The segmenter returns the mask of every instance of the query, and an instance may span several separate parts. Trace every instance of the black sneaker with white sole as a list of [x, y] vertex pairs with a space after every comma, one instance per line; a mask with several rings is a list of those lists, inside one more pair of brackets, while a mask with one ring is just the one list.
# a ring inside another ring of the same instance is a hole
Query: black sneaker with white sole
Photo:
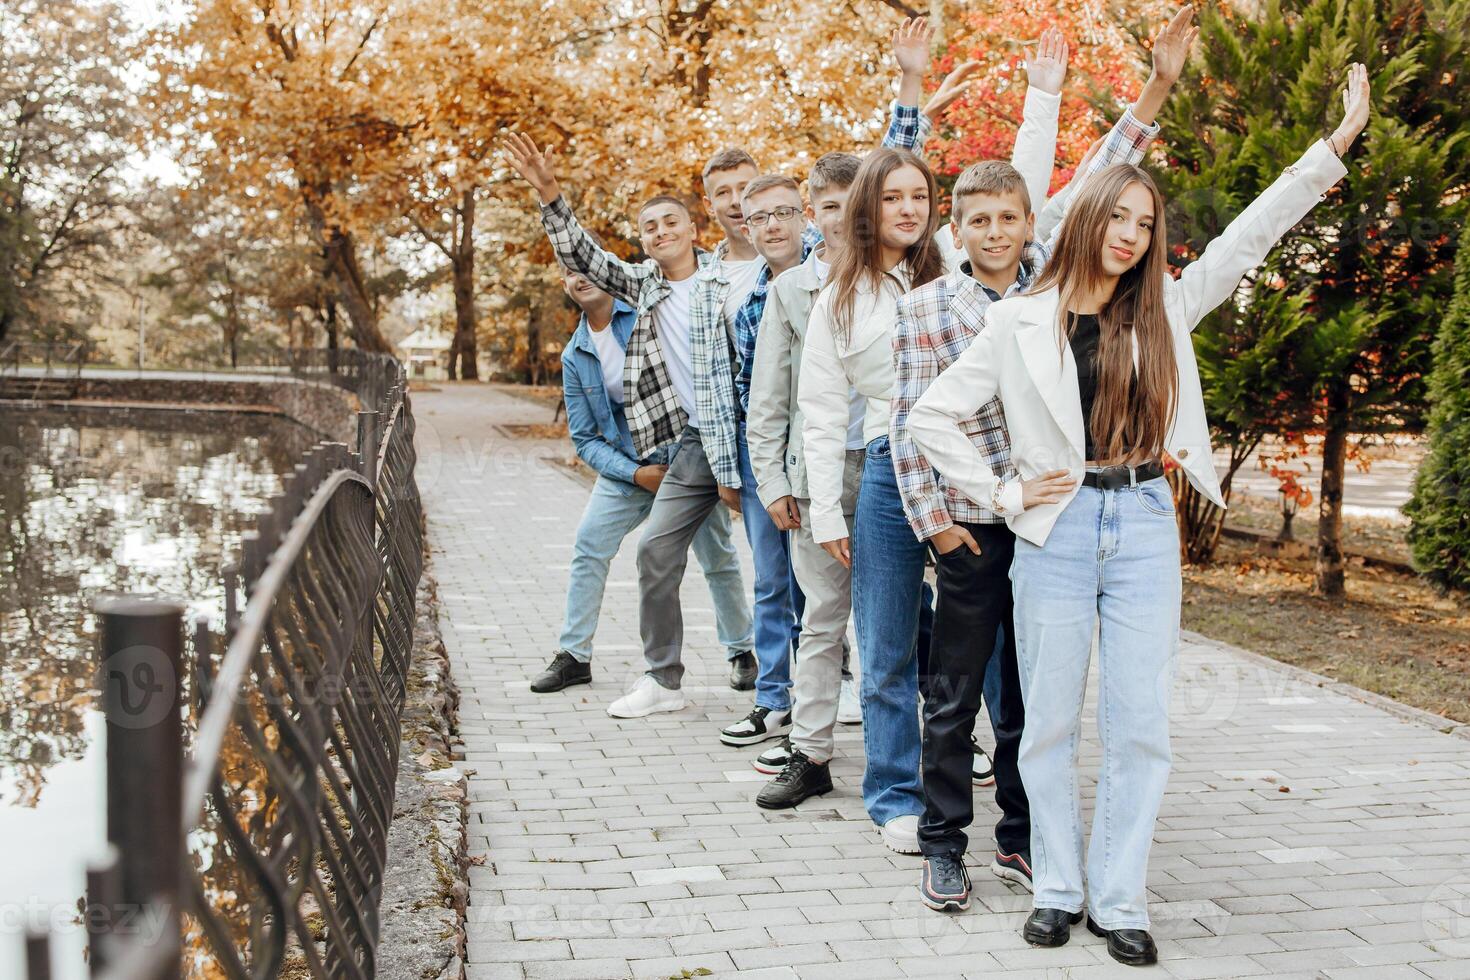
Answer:
[[924, 904], [933, 910], [955, 912], [968, 910], [970, 903], [970, 880], [961, 855], [953, 854], [938, 854], [925, 858], [921, 879], [920, 896]]
[[752, 745], [774, 738], [779, 738], [789, 733], [791, 726], [790, 711], [775, 711], [768, 708], [757, 706], [745, 717], [723, 730], [720, 735], [720, 739], [724, 744], [733, 746]]
[[760, 753], [752, 763], [755, 770], [767, 775], [775, 775], [781, 772], [790, 761], [792, 749], [789, 736], [784, 738], [779, 742]]
[[1022, 885], [1029, 891], [1033, 890], [1032, 870], [1029, 863], [1029, 854], [1021, 852], [1009, 854], [997, 849], [991, 867], [992, 872], [999, 878]]

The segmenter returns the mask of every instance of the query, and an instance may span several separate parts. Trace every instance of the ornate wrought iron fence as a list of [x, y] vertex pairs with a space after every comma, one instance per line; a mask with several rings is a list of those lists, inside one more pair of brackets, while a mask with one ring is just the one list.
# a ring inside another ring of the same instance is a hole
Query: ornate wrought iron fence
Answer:
[[[308, 977], [365, 980], [375, 974], [379, 906], [393, 800], [417, 586], [422, 568], [422, 517], [415, 477], [414, 424], [402, 366], [392, 358], [355, 352], [292, 352], [291, 373], [326, 376], [360, 395], [357, 447], [322, 442], [305, 456], [244, 542], [238, 564], [226, 571], [225, 649], [216, 657], [206, 620], [194, 623], [192, 651], [185, 655], [180, 604], [134, 597], [101, 600], [101, 684], [107, 724], [108, 837], [116, 860], [89, 872], [85, 913], [92, 975], [117, 980], [173, 980], [187, 976], [243, 978]], [[49, 952], [44, 935], [27, 942], [30, 977], [49, 977]]]

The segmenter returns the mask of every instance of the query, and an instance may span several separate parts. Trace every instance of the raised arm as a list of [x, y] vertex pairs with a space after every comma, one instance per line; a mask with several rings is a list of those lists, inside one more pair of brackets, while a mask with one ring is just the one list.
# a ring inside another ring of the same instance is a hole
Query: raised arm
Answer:
[[[803, 416], [803, 439], [806, 461], [814, 540], [825, 547], [834, 542], [846, 542], [849, 532], [841, 502], [845, 461], [846, 436], [849, 417], [849, 381], [838, 355], [830, 321], [830, 300], [833, 292], [829, 289], [822, 293], [814, 305], [807, 329], [798, 385], [798, 404]], [[846, 551], [841, 545], [833, 544], [840, 551]]]
[[1034, 207], [1039, 207], [1046, 197], [1054, 167], [1061, 90], [1069, 57], [1069, 48], [1060, 30], [1049, 28], [1043, 32], [1032, 50], [1027, 53], [1026, 64], [1028, 83], [1021, 126], [1018, 130], [1013, 150], [1012, 164], [1022, 176]]
[[576, 219], [555, 178], [552, 148], [540, 150], [530, 138], [521, 132], [506, 136], [503, 144], [506, 158], [514, 170], [536, 190], [540, 201], [542, 224], [559, 261], [615, 297], [636, 306], [643, 281], [652, 274], [646, 266], [626, 262], [597, 244]]
[[890, 403], [890, 442], [892, 458], [905, 515], [919, 540], [927, 540], [954, 525], [932, 468], [909, 431], [909, 416], [914, 404], [940, 374], [939, 364], [929, 332], [923, 328], [913, 310], [913, 293], [899, 301], [893, 345], [896, 377], [894, 395]]
[[1341, 158], [1361, 133], [1368, 119], [1370, 94], [1366, 67], [1353, 63], [1343, 95], [1344, 119], [1328, 138], [1315, 142], [1207, 246], [1198, 259], [1186, 266], [1177, 280], [1165, 280], [1176, 300], [1185, 327], [1192, 331], [1204, 317], [1232, 296], [1243, 276], [1262, 262], [1284, 234], [1297, 224], [1347, 172]]
[[1193, 22], [1193, 8], [1185, 6], [1155, 32], [1152, 41], [1152, 66], [1150, 75], [1138, 99], [1124, 113], [1100, 144], [1089, 150], [1073, 179], [1043, 209], [1037, 220], [1036, 237], [1050, 250], [1054, 245], [1063, 220], [1077, 191], [1088, 179], [1110, 166], [1121, 163], [1138, 164], [1159, 132], [1157, 114], [1183, 69], [1198, 31]]

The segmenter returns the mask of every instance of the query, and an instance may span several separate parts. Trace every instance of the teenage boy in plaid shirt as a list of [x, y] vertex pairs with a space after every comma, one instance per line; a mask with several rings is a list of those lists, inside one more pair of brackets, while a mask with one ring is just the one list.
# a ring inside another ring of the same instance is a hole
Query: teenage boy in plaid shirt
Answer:
[[[1030, 820], [1026, 794], [1016, 763], [1024, 719], [1015, 649], [1009, 574], [1015, 538], [1002, 519], [947, 486], [919, 451], [906, 427], [910, 409], [927, 388], [972, 342], [991, 303], [1024, 291], [1042, 270], [1061, 220], [1046, 244], [1034, 241], [1033, 194], [1045, 188], [1051, 174], [1025, 174], [1001, 161], [983, 161], [964, 170], [953, 189], [951, 233], [966, 256], [958, 270], [901, 298], [895, 335], [896, 394], [891, 403], [890, 438], [894, 465], [907, 516], [918, 538], [928, 541], [936, 559], [937, 602], [930, 652], [931, 693], [924, 703], [922, 768], [925, 808], [919, 824], [919, 844], [925, 859], [919, 895], [930, 908], [958, 911], [968, 907], [970, 882], [964, 866], [967, 826], [972, 822], [971, 739], [986, 670], [998, 646], [1001, 679], [999, 704], [991, 705], [995, 739], [996, 800], [1003, 814], [995, 830], [996, 848], [992, 872], [1030, 888]], [[1086, 162], [1072, 188], [1114, 163], [1138, 162], [1157, 133], [1154, 117], [1183, 66], [1192, 34], [1188, 7], [1156, 36], [1153, 71], [1141, 95]], [[964, 426], [996, 473], [1013, 473], [1003, 411], [995, 399]]]

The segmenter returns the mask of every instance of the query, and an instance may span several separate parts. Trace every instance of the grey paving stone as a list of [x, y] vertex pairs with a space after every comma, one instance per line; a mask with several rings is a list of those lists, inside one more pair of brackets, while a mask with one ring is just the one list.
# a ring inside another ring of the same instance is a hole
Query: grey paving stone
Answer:
[[[414, 394], [429, 545], [440, 585], [446, 646], [462, 693], [460, 734], [469, 783], [472, 852], [489, 860], [472, 870], [468, 980], [539, 977], [667, 977], [700, 968], [755, 977], [1007, 977], [1121, 977], [1099, 940], [1080, 929], [1062, 950], [1031, 950], [1018, 935], [1030, 898], [983, 872], [995, 807], [989, 791], [977, 793], [971, 854], [976, 899], [966, 915], [930, 919], [914, 897], [920, 860], [887, 852], [862, 806], [862, 728], [839, 727], [834, 793], [792, 811], [762, 812], [751, 803], [760, 781], [746, 778], [756, 748], [732, 749], [717, 742], [717, 729], [747, 711], [751, 696], [729, 690], [703, 574], [691, 562], [684, 586], [688, 709], [644, 720], [612, 720], [604, 710], [641, 671], [633, 537], [612, 564], [589, 686], [540, 697], [526, 687], [555, 647], [575, 529], [588, 495], [586, 482], [559, 463], [573, 457], [569, 443], [509, 439], [500, 425], [549, 421], [550, 410], [490, 385], [448, 384]], [[1429, 730], [1206, 639], [1183, 636], [1173, 730], [1174, 768], [1160, 816], [1148, 882], [1164, 974], [1182, 979], [1252, 976], [1470, 978], [1470, 742]], [[1099, 759], [1092, 693], [1086, 705], [1079, 791], [1090, 822]], [[752, 581], [747, 547], [738, 529], [735, 538], [747, 584]]]

